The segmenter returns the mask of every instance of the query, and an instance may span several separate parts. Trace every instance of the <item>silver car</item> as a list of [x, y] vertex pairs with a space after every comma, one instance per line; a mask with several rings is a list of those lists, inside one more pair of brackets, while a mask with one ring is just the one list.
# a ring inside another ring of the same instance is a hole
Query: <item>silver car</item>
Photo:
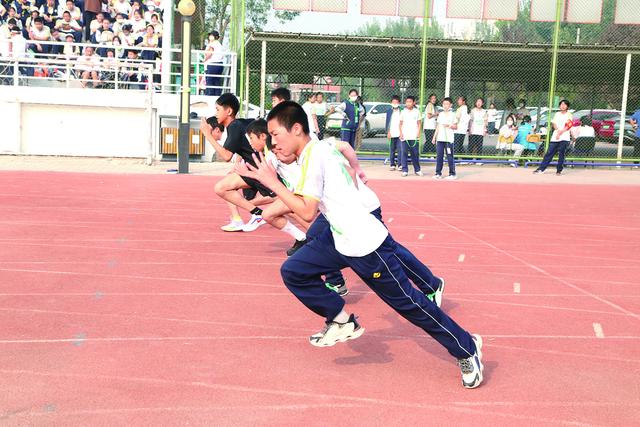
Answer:
[[[384, 134], [386, 131], [386, 114], [392, 107], [390, 103], [374, 102], [364, 102], [366, 113], [364, 128], [364, 137], [372, 137], [378, 134]], [[326, 128], [326, 132], [335, 134], [340, 132], [344, 115], [342, 113], [337, 111], [328, 116], [325, 128]], [[337, 103], [329, 104], [329, 108], [333, 107], [334, 108], [341, 105]]]

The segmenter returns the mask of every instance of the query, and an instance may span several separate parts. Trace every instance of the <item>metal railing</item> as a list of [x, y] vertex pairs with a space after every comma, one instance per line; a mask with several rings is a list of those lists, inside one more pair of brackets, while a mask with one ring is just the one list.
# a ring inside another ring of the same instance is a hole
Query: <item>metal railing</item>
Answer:
[[[52, 87], [94, 87], [81, 77], [86, 68], [78, 59], [82, 57], [85, 47], [94, 47], [95, 64], [90, 71], [95, 71], [99, 77], [96, 88], [109, 89], [145, 89], [150, 82], [157, 93], [177, 93], [180, 89], [181, 62], [179, 60], [180, 49], [149, 48], [138, 46], [118, 46], [102, 44], [48, 42], [29, 42], [27, 52], [21, 57], [0, 57], [0, 85]], [[207, 66], [204, 62], [204, 51], [192, 50], [192, 79], [190, 83], [192, 94], [212, 95], [227, 92], [235, 92], [237, 79], [236, 53], [228, 52], [223, 54], [223, 62], [215, 64], [217, 71], [207, 73]], [[125, 55], [130, 50], [148, 59], [128, 59]], [[44, 52], [33, 53], [36, 44], [43, 47]], [[106, 57], [108, 50], [113, 50], [115, 54], [111, 60]], [[159, 58], [163, 55], [170, 54], [170, 61], [163, 61]], [[162, 70], [163, 64], [169, 64], [169, 70]]]

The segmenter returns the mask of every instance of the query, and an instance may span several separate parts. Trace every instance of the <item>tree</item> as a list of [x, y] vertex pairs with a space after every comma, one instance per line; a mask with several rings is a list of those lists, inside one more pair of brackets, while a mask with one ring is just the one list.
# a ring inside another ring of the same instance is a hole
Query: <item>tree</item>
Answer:
[[[383, 27], [377, 20], [366, 24], [355, 30], [352, 35], [364, 36], [381, 37], [408, 38], [422, 38], [423, 27], [422, 23], [413, 18], [402, 18], [398, 19], [388, 19]], [[437, 39], [444, 37], [444, 32], [442, 28], [435, 19], [431, 19], [427, 31], [427, 37], [431, 39]]]
[[[196, 4], [196, 15], [194, 18], [194, 26], [200, 33], [200, 40], [203, 40], [208, 32], [215, 30], [219, 32], [222, 40], [226, 35], [231, 19], [231, 0], [195, 0]], [[247, 31], [261, 31], [267, 23], [271, 14], [282, 23], [293, 19], [299, 15], [299, 12], [281, 11], [272, 11], [272, 0], [246, 0], [245, 13], [246, 11], [245, 22]]]

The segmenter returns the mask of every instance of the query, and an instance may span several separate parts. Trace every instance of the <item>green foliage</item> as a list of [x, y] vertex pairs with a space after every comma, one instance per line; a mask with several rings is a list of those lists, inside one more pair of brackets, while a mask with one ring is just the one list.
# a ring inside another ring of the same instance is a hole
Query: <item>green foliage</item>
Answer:
[[[413, 18], [401, 18], [399, 19], [388, 19], [383, 26], [377, 21], [367, 23], [350, 34], [352, 35], [378, 37], [408, 38], [422, 38], [423, 26], [421, 22]], [[427, 32], [428, 38], [433, 39], [443, 38], [444, 34], [443, 30], [436, 20], [430, 20]]]

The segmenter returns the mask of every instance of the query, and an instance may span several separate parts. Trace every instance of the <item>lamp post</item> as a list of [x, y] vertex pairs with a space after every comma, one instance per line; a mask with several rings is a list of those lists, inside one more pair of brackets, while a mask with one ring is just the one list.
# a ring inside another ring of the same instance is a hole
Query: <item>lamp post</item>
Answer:
[[190, 82], [191, 72], [190, 68], [191, 64], [191, 18], [195, 11], [196, 6], [193, 0], [181, 0], [178, 5], [178, 11], [181, 16], [181, 35], [182, 45], [181, 54], [182, 64], [180, 98], [180, 119], [177, 156], [178, 162], [178, 173], [189, 173], [189, 142], [190, 120]]

